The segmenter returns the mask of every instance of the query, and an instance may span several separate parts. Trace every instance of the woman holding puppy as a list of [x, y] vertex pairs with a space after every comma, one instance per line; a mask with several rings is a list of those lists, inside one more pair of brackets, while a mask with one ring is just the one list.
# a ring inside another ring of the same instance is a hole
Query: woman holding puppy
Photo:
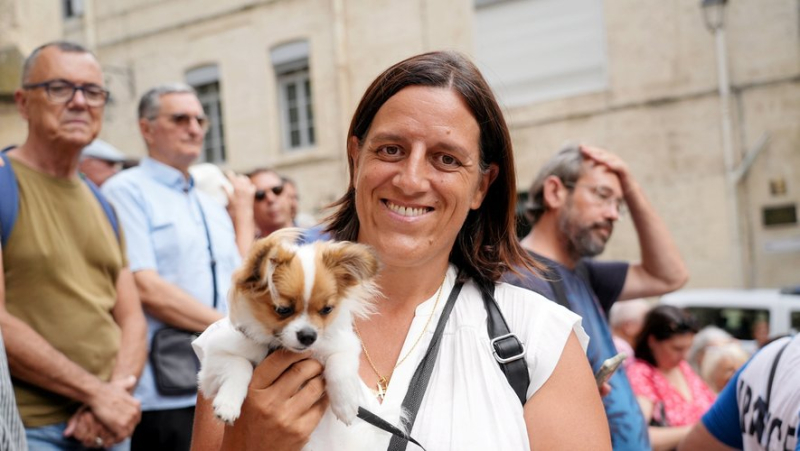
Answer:
[[[497, 282], [504, 270], [519, 265], [535, 266], [515, 240], [515, 173], [509, 132], [492, 92], [475, 66], [458, 53], [436, 52], [409, 58], [384, 71], [367, 90], [354, 115], [348, 135], [349, 185], [326, 229], [337, 240], [355, 241], [373, 246], [383, 265], [378, 280], [381, 295], [375, 301], [377, 313], [354, 324], [364, 346], [359, 370], [368, 409], [392, 423], [399, 424], [399, 413], [408, 398], [417, 398], [419, 407], [409, 434], [430, 450], [610, 449], [610, 437], [600, 399], [584, 350], [588, 340], [576, 315], [534, 293]], [[328, 414], [321, 365], [304, 354], [277, 351], [256, 368], [240, 417], [233, 426], [224, 427], [213, 418], [210, 402], [199, 395], [194, 431], [193, 450], [244, 449], [300, 450], [314, 433], [314, 442], [340, 446], [347, 428]], [[492, 292], [509, 328], [525, 346], [526, 385], [516, 392], [494, 355], [486, 325], [501, 322], [486, 306], [483, 292]], [[415, 375], [423, 359], [431, 369], [426, 387]], [[392, 436], [383, 433], [383, 442], [366, 444], [367, 449], [386, 450]], [[432, 358], [425, 358], [432, 340], [440, 344]], [[373, 427], [357, 419], [351, 428]]]

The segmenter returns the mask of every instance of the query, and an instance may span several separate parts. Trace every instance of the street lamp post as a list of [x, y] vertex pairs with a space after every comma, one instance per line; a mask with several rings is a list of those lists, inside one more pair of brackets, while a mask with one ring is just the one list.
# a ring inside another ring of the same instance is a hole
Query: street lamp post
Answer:
[[725, 8], [728, 0], [702, 0], [701, 5], [706, 27], [715, 37], [717, 63], [718, 87], [721, 111], [721, 135], [726, 185], [728, 193], [727, 199], [731, 231], [731, 250], [734, 261], [734, 274], [737, 285], [741, 286], [746, 272], [744, 265], [745, 260], [742, 254], [741, 229], [739, 213], [738, 179], [735, 175], [736, 169], [733, 140], [733, 124], [730, 107], [731, 97], [727, 50], [725, 36]]

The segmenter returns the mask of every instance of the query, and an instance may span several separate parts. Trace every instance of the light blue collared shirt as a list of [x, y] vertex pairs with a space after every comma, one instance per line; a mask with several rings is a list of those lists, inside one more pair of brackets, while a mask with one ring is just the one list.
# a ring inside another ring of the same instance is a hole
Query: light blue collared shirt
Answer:
[[[214, 257], [216, 261], [217, 309], [224, 314], [227, 310], [226, 297], [231, 284], [232, 273], [241, 264], [231, 220], [224, 207], [194, 188], [193, 179], [187, 180], [180, 171], [150, 158], [143, 158], [138, 167], [126, 170], [108, 180], [102, 187], [102, 192], [115, 207], [125, 234], [130, 271], [155, 270], [166, 281], [180, 288], [205, 305], [213, 306], [211, 262], [203, 214], [206, 220]], [[134, 395], [141, 400], [143, 410], [162, 410], [189, 407], [195, 404], [196, 396], [162, 396], [157, 392], [151, 367], [148, 361]], [[155, 331], [162, 327], [164, 323], [146, 314], [148, 325], [148, 345]]]

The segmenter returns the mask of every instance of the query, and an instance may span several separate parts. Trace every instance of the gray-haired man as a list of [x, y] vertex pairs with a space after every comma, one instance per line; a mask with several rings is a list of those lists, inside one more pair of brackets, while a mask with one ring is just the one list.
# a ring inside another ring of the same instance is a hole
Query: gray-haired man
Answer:
[[[586, 353], [595, 372], [604, 361], [617, 353], [606, 318], [611, 305], [618, 300], [659, 295], [680, 288], [688, 278], [688, 273], [668, 230], [656, 213], [623, 160], [613, 153], [595, 147], [574, 145], [565, 147], [545, 164], [533, 182], [530, 192], [529, 217], [534, 224], [531, 231], [520, 243], [551, 271], [550, 279], [560, 284], [566, 306], [583, 317], [583, 325], [591, 340]], [[617, 371], [610, 380], [612, 391], [603, 398], [615, 450], [635, 450], [650, 449], [647, 425], [628, 380], [623, 372]], [[597, 262], [590, 258], [601, 254], [627, 204], [638, 235], [641, 252], [641, 262], [632, 264], [625, 262]], [[511, 276], [511, 283], [531, 289], [557, 301], [559, 296], [555, 288], [537, 275], [522, 279]], [[646, 412], [648, 418], [653, 412]]]
[[7, 153], [9, 168], [15, 173], [15, 187], [1, 191], [6, 200], [16, 191], [19, 202], [14, 228], [6, 227], [9, 234], [0, 259], [0, 318], [18, 407], [26, 428], [27, 442], [31, 449], [74, 449], [109, 446], [129, 437], [140, 417], [140, 403], [130, 394], [145, 361], [145, 324], [132, 276], [127, 266], [121, 231], [113, 229], [114, 215], [104, 210], [91, 188], [80, 179], [77, 169], [80, 151], [98, 135], [108, 95], [99, 62], [87, 49], [69, 42], [52, 42], [35, 49], [24, 64], [21, 89], [15, 92], [16, 107], [29, 126], [25, 142]]
[[[126, 170], [108, 180], [102, 190], [116, 208], [126, 232], [130, 264], [146, 313], [152, 354], [154, 334], [168, 326], [186, 331], [201, 332], [209, 325], [222, 317], [226, 307], [225, 296], [229, 287], [232, 273], [241, 260], [235, 234], [244, 234], [251, 241], [253, 236], [252, 206], [254, 191], [245, 177], [232, 180], [235, 189], [232, 202], [235, 225], [223, 206], [195, 188], [188, 168], [200, 155], [208, 122], [194, 89], [182, 83], [157, 86], [144, 94], [139, 105], [139, 128], [147, 146], [148, 156], [142, 159], [138, 167]], [[189, 449], [196, 395], [192, 393], [175, 394], [162, 384], [149, 361], [135, 394], [142, 402], [142, 421], [133, 434], [132, 450], [168, 449], [177, 451]]]

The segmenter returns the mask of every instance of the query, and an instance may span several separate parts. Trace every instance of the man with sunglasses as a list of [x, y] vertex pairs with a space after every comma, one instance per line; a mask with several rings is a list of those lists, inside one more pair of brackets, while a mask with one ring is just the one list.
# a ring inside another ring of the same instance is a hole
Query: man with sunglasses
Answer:
[[256, 188], [255, 195], [255, 202], [253, 208], [253, 214], [256, 226], [256, 236], [265, 237], [277, 230], [294, 226], [293, 222], [291, 198], [286, 188], [286, 184], [282, 177], [274, 171], [266, 168], [258, 168], [247, 175]]
[[[141, 416], [140, 403], [131, 395], [146, 358], [145, 322], [124, 249], [124, 238], [115, 228], [91, 188], [79, 178], [78, 165], [81, 152], [100, 132], [104, 107], [109, 97], [97, 57], [81, 46], [67, 42], [52, 42], [35, 49], [24, 63], [21, 88], [15, 92], [16, 106], [28, 125], [26, 142], [6, 153], [17, 187], [16, 217], [5, 244], [0, 259], [0, 321], [18, 405], [30, 449], [76, 449], [108, 447], [129, 437]], [[11, 190], [0, 192], [3, 202], [11, 199]], [[127, 441], [116, 448], [127, 449]]]
[[[594, 147], [571, 145], [564, 148], [544, 165], [531, 186], [527, 214], [534, 228], [520, 242], [547, 270], [544, 278], [532, 274], [525, 278], [509, 276], [507, 281], [540, 293], [582, 316], [584, 328], [591, 339], [587, 354], [594, 371], [598, 371], [603, 361], [617, 354], [606, 318], [613, 302], [660, 295], [680, 288], [688, 280], [688, 273], [668, 230], [647, 199], [623, 160], [608, 151]], [[610, 379], [611, 390], [603, 398], [615, 450], [645, 450], [650, 448], [647, 427], [624, 371], [617, 371]], [[641, 263], [595, 261], [591, 258], [602, 253], [616, 223], [627, 210], [630, 214], [639, 239]]]
[[[222, 205], [196, 188], [188, 168], [201, 154], [208, 121], [194, 88], [179, 82], [158, 86], [145, 92], [138, 107], [139, 127], [147, 148], [147, 154], [137, 167], [124, 171], [108, 180], [102, 189], [119, 213], [120, 220], [126, 231], [128, 255], [146, 314], [151, 355], [135, 393], [142, 402], [142, 420], [134, 433], [131, 446], [133, 450], [167, 449], [176, 451], [189, 450], [196, 397], [196, 378], [185, 378], [186, 388], [163, 384], [169, 371], [161, 372], [165, 367], [154, 365], [154, 357], [159, 355], [155, 337], [171, 334], [173, 329], [198, 333], [223, 316], [232, 274], [242, 261], [235, 235], [241, 234], [251, 241], [254, 234], [252, 210], [254, 190], [248, 180], [232, 179], [234, 189], [231, 216]], [[188, 363], [193, 362], [193, 354], [189, 348]], [[188, 356], [184, 353], [174, 358]]]

